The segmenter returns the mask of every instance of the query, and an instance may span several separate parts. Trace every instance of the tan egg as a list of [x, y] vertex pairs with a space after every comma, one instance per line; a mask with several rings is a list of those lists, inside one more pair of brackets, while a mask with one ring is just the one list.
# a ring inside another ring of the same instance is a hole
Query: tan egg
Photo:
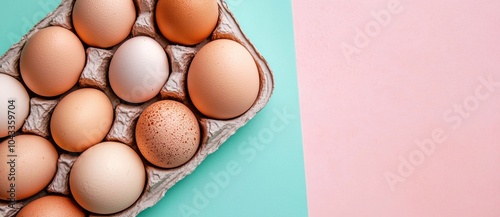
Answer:
[[102, 92], [96, 89], [90, 88], [83, 88], [70, 93], [63, 98], [54, 109], [50, 123], [50, 128], [52, 136], [57, 145], [63, 149], [72, 152], [81, 152], [94, 145], [102, 141], [110, 129], [112, 124], [114, 113], [112, 105], [108, 97]]
[[86, 57], [84, 48], [78, 37], [72, 32], [64, 28], [55, 26], [51, 26], [40, 30], [28, 39], [23, 48], [20, 59], [20, 73], [27, 87], [35, 93], [42, 96], [50, 97], [59, 95], [67, 91], [76, 84], [85, 65]]
[[156, 7], [156, 22], [161, 32], [169, 41], [185, 45], [193, 45], [201, 42], [211, 34], [217, 24], [219, 13], [217, 2], [217, 0], [197, 0], [193, 1], [177, 0], [159, 0]]
[[71, 199], [65, 196], [49, 195], [37, 199], [31, 202], [21, 209], [18, 213], [16, 217], [77, 217], [85, 217], [86, 215], [84, 211]]
[[246, 48], [234, 41], [225, 39], [219, 39], [211, 42], [205, 45], [196, 55], [192, 61], [187, 76], [187, 84], [189, 96], [197, 109], [206, 116], [217, 119], [229, 119], [234, 118], [246, 112], [254, 103], [259, 93], [260, 81], [258, 69], [253, 58]]
[[180, 166], [190, 160], [197, 151], [200, 141], [200, 130], [198, 122], [195, 116], [188, 107], [181, 103], [170, 100], [164, 100], [152, 104], [145, 109], [138, 120], [135, 133], [137, 145], [142, 155], [151, 163], [159, 167], [166, 168], [171, 168]]
[[86, 44], [95, 47], [105, 48], [113, 46], [124, 40], [130, 33], [133, 25], [136, 19], [136, 12], [134, 4], [132, 0], [76, 0], [74, 5], [72, 14], [73, 24], [78, 35]]
[[6, 137], [6, 136], [15, 132], [21, 128], [29, 114], [30, 110], [30, 99], [28, 93], [23, 85], [16, 79], [8, 75], [0, 73], [0, 115], [0, 137]]
[[57, 166], [58, 154], [54, 146], [46, 139], [42, 137], [33, 135], [18, 135], [12, 139], [7, 139], [0, 144], [0, 155], [2, 159], [0, 166], [0, 195], [0, 199], [5, 200], [12, 201], [12, 199], [19, 200], [25, 199], [34, 195], [41, 191], [50, 183], [56, 172]]
[[142, 194], [146, 179], [146, 174], [144, 166], [140, 157], [133, 149], [126, 145], [118, 142], [102, 142], [88, 149], [79, 156], [71, 169], [69, 181], [71, 192], [77, 203], [90, 212], [101, 214], [109, 214], [121, 211], [132, 205], [139, 197]]

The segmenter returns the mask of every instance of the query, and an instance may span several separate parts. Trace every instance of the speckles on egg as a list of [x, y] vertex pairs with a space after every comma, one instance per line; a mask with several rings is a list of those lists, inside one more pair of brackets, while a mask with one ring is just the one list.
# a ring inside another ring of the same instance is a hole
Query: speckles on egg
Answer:
[[178, 102], [170, 100], [164, 100], [155, 103], [146, 108], [139, 118], [136, 127], [136, 141], [139, 149], [143, 156], [151, 163], [159, 167], [166, 168], [173, 168], [182, 165], [191, 159], [196, 152], [200, 141], [200, 129], [196, 118], [189, 108]]

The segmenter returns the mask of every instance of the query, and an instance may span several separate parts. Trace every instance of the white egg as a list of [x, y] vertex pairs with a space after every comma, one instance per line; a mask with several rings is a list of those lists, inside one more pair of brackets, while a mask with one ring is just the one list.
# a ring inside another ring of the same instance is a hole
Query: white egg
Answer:
[[8, 75], [0, 73], [0, 138], [8, 136], [10, 132], [14, 132], [20, 129], [28, 116], [30, 107], [30, 101], [28, 93], [23, 85], [19, 81], [12, 77]]
[[125, 42], [118, 48], [111, 61], [109, 69], [109, 79], [111, 87], [117, 96], [126, 101], [133, 103], [141, 103], [149, 100], [155, 97], [160, 91], [166, 82], [169, 74], [169, 64], [167, 56], [160, 44], [153, 39], [145, 36], [139, 36], [130, 39]]

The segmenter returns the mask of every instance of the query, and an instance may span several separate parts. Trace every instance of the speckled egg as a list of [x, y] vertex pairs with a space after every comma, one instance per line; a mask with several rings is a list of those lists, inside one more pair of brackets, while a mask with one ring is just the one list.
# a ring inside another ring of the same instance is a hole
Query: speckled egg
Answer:
[[151, 163], [159, 167], [166, 168], [173, 168], [182, 165], [191, 159], [196, 152], [200, 142], [200, 128], [197, 119], [190, 109], [183, 104], [172, 100], [162, 100], [151, 105], [145, 109], [139, 118], [136, 127], [136, 141], [141, 154]]

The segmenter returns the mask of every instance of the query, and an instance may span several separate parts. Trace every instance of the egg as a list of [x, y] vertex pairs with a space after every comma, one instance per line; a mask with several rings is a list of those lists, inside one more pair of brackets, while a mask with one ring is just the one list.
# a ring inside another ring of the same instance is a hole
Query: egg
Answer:
[[50, 122], [50, 129], [52, 137], [57, 145], [63, 149], [72, 152], [81, 152], [94, 145], [102, 141], [110, 129], [112, 124], [114, 113], [112, 105], [108, 97], [101, 91], [91, 88], [82, 88], [68, 94], [58, 103], [53, 112]]
[[85, 65], [86, 57], [85, 51], [81, 42], [74, 33], [64, 28], [55, 26], [51, 26], [40, 30], [30, 37], [27, 41], [22, 50], [20, 58], [20, 73], [25, 83], [30, 90], [39, 95], [47, 97], [57, 96], [67, 91], [74, 86], [77, 82]]
[[109, 214], [121, 211], [132, 205], [139, 197], [142, 193], [145, 184], [146, 176], [145, 169], [140, 157], [133, 149], [126, 145], [118, 142], [104, 142], [91, 147], [80, 155], [75, 162], [71, 170], [69, 179], [71, 192], [77, 203], [85, 209], [91, 212], [101, 214]]
[[137, 145], [142, 155], [151, 163], [159, 167], [166, 168], [170, 168], [177, 167], [184, 164], [191, 159], [196, 152], [200, 142], [200, 130], [199, 125], [195, 116], [188, 107], [181, 103], [171, 100], [163, 100], [152, 104], [146, 108], [140, 116], [136, 125], [136, 129], [135, 133]]
[[260, 82], [259, 71], [253, 58], [246, 48], [234, 41], [226, 39], [220, 39], [212, 41], [201, 48], [192, 61], [187, 74], [187, 86], [189, 95], [194, 105], [200, 112], [209, 117], [217, 119], [229, 119], [234, 118], [246, 112], [254, 104], [259, 92]]
[[12, 139], [8, 139], [0, 143], [0, 156], [2, 156], [2, 162], [0, 165], [0, 189], [0, 199], [9, 201], [16, 200], [23, 200], [36, 194], [42, 190], [50, 183], [56, 172], [57, 166], [58, 154], [54, 146], [45, 138], [38, 136], [25, 134], [16, 136]]
[[109, 68], [109, 80], [111, 88], [117, 96], [126, 101], [133, 103], [141, 103], [149, 100], [155, 97], [160, 91], [166, 82], [169, 74], [169, 62], [166, 53], [158, 42], [151, 38], [144, 36], [139, 36], [130, 39], [123, 43], [117, 50], [111, 60]]
[[133, 25], [136, 19], [136, 12], [133, 0], [76, 0], [73, 7], [72, 19], [74, 27], [79, 37], [87, 44], [94, 47], [105, 48], [113, 46], [124, 40], [130, 33]]
[[85, 217], [86, 215], [84, 211], [71, 199], [67, 197], [63, 196], [53, 195], [49, 195], [37, 199], [31, 202], [22, 208], [15, 217], [63, 217]]
[[28, 93], [23, 85], [16, 79], [8, 75], [0, 73], [0, 138], [5, 137], [15, 132], [20, 129], [25, 121], [29, 114], [30, 104], [30, 99]]
[[199, 43], [208, 38], [215, 28], [218, 20], [219, 12], [217, 0], [192, 0], [188, 1], [182, 0], [158, 0], [156, 8], [156, 22], [161, 32], [169, 41], [180, 44], [187, 45], [193, 45]]

